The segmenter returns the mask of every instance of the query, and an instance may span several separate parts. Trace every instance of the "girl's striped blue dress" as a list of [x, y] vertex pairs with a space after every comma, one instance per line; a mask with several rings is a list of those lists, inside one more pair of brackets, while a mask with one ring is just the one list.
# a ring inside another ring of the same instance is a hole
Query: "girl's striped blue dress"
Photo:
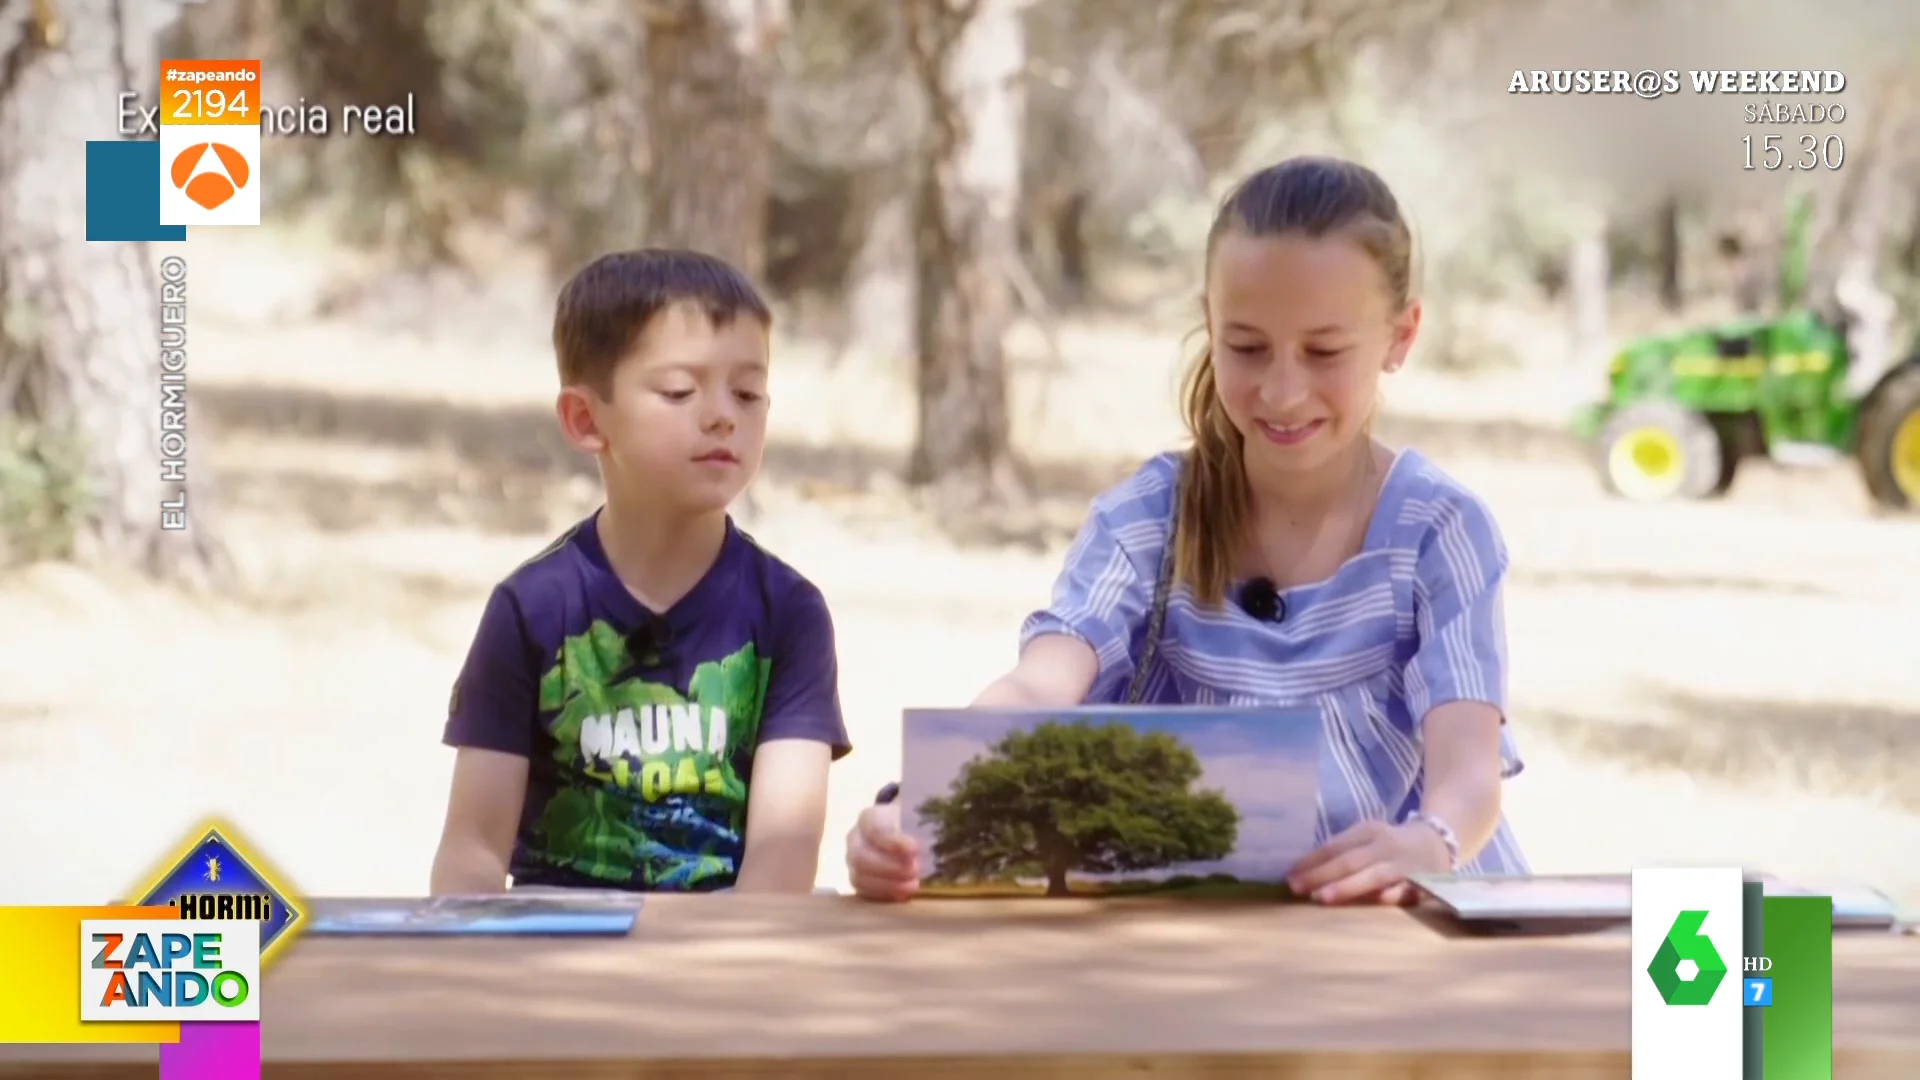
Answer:
[[[1509, 564], [1506, 546], [1488, 508], [1473, 494], [1416, 451], [1402, 450], [1388, 470], [1361, 551], [1325, 581], [1283, 590], [1286, 617], [1277, 622], [1257, 620], [1230, 603], [1217, 610], [1200, 610], [1185, 587], [1173, 588], [1140, 700], [1144, 704], [1317, 706], [1325, 728], [1317, 828], [1318, 843], [1365, 819], [1400, 821], [1421, 805], [1421, 719], [1436, 705], [1461, 699], [1507, 708], [1507, 650], [1500, 591]], [[1134, 658], [1142, 655], [1149, 614], [1174, 514], [1180, 457], [1169, 453], [1150, 460], [1131, 478], [1097, 497], [1057, 579], [1049, 607], [1030, 616], [1022, 628], [1021, 646], [1043, 634], [1067, 634], [1084, 640], [1099, 656], [1100, 672], [1088, 697], [1089, 703], [1122, 703], [1134, 676]], [[1465, 873], [1527, 874], [1524, 857], [1504, 816], [1492, 840], [1461, 868]], [[1503, 731], [1501, 773], [1509, 779], [1523, 768], [1509, 735]]]

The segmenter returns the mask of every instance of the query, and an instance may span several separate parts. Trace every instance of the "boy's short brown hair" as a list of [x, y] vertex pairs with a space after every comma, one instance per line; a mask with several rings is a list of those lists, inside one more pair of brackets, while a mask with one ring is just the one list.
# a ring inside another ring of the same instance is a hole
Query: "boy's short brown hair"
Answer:
[[613, 374], [649, 325], [663, 311], [679, 303], [698, 306], [716, 326], [727, 325], [744, 313], [770, 328], [773, 320], [768, 304], [745, 274], [722, 259], [700, 252], [681, 249], [644, 249], [606, 254], [582, 269], [563, 287], [557, 300], [552, 336], [561, 383], [568, 386], [583, 385], [604, 396], [610, 393]]

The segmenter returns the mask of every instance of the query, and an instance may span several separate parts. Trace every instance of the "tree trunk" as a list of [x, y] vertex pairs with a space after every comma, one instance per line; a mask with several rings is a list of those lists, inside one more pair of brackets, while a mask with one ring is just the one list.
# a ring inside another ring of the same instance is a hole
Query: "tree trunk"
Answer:
[[1073, 895], [1068, 880], [1069, 867], [1067, 863], [1057, 861], [1048, 863], [1046, 897], [1065, 897]]
[[[176, 7], [173, 21], [162, 39], [162, 47], [172, 59], [220, 59], [233, 56], [258, 57], [271, 64], [273, 58], [272, 24], [275, 15], [262, 4], [219, 4], [197, 3]], [[278, 102], [278, 98], [268, 96], [267, 101]]]
[[1684, 259], [1683, 214], [1679, 197], [1670, 196], [1662, 201], [1659, 214], [1660, 297], [1663, 305], [1668, 312], [1679, 312], [1684, 305]]
[[917, 485], [956, 483], [988, 494], [1013, 482], [1004, 338], [1011, 322], [1013, 297], [1009, 281], [1017, 254], [1017, 219], [1024, 98], [1018, 79], [1026, 57], [1020, 0], [911, 0], [907, 8], [911, 21], [910, 45], [929, 113], [920, 184], [916, 244], [916, 323], [918, 430], [908, 480]]
[[1916, 208], [1909, 223], [1907, 237], [1901, 252], [1900, 267], [1907, 277], [1920, 277], [1920, 208]]
[[648, 17], [645, 50], [647, 140], [651, 148], [647, 182], [647, 244], [696, 249], [726, 259], [758, 281], [763, 275], [772, 154], [768, 127], [774, 40], [786, 23], [785, 0], [644, 0]]
[[890, 370], [908, 356], [914, 345], [915, 289], [915, 210], [913, 190], [893, 168], [872, 170], [854, 180], [857, 190], [854, 202], [859, 219], [859, 246], [852, 263], [846, 298], [848, 341], [852, 350]]
[[1057, 212], [1052, 223], [1054, 246], [1058, 260], [1058, 284], [1060, 303], [1069, 307], [1080, 307], [1087, 302], [1092, 292], [1093, 262], [1087, 231], [1087, 215], [1090, 199], [1086, 191], [1075, 191]]
[[1577, 366], [1585, 370], [1603, 370], [1608, 362], [1608, 316], [1607, 307], [1610, 266], [1606, 216], [1597, 209], [1588, 213], [1575, 240], [1569, 263], [1568, 286], [1573, 321], [1571, 354]]
[[[353, 239], [397, 250], [408, 266], [425, 267], [457, 262], [453, 239], [464, 213], [442, 178], [448, 164], [477, 165], [483, 152], [480, 133], [460, 116], [443, 89], [448, 63], [436, 49], [429, 28], [430, 0], [387, 0], [375, 5], [356, 0], [279, 0], [271, 17], [278, 46], [269, 57], [266, 82], [278, 83], [282, 77], [272, 60], [279, 58], [305, 101], [328, 104], [338, 138], [345, 140], [347, 154], [319, 177], [351, 196], [357, 205], [381, 208], [377, 214], [349, 217], [344, 223]], [[342, 107], [408, 103], [413, 105], [415, 131], [411, 137], [369, 136], [342, 132]], [[245, 16], [230, 15], [232, 30], [252, 33]], [[386, 287], [381, 283], [363, 283], [363, 292]], [[219, 46], [226, 55], [233, 55], [234, 43]], [[440, 169], [415, 168], [428, 161]]]
[[[181, 517], [164, 514], [163, 502], [185, 503], [186, 484], [163, 480], [159, 280], [150, 245], [86, 241], [85, 141], [117, 138], [119, 91], [152, 85], [155, 43], [140, 0], [0, 0], [0, 414], [12, 413], [51, 439], [73, 439], [90, 500], [74, 542], [81, 558], [130, 565], [158, 575], [198, 577], [211, 566], [215, 551], [199, 520], [209, 477], [189, 466], [192, 499]], [[188, 419], [188, 447], [201, 434]]]
[[1733, 265], [1733, 294], [1737, 308], [1743, 315], [1758, 315], [1778, 308], [1783, 261], [1793, 257], [1788, 249], [1789, 237], [1783, 235], [1775, 216], [1750, 226], [1742, 226], [1742, 241], [1736, 244]]
[[1904, 133], [1909, 113], [1897, 93], [1898, 84], [1882, 86], [1863, 145], [1848, 177], [1846, 214], [1839, 223], [1834, 298], [1846, 317], [1850, 360], [1844, 390], [1856, 400], [1865, 396], [1891, 366], [1902, 360], [1894, 336], [1894, 322], [1898, 316], [1898, 302], [1877, 280], [1883, 239], [1891, 226], [1898, 175], [1907, 163], [1900, 158], [1908, 140]]

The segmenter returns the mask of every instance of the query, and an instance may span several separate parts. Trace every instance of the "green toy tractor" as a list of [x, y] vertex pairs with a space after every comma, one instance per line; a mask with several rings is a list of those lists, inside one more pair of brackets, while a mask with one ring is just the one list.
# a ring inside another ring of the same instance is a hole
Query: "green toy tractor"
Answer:
[[1920, 510], [1920, 342], [1915, 342], [1876, 372], [1859, 368], [1837, 319], [1803, 305], [1806, 204], [1802, 201], [1789, 224], [1787, 255], [1781, 270], [1782, 315], [1633, 341], [1616, 355], [1609, 370], [1609, 398], [1582, 411], [1574, 426], [1594, 446], [1602, 479], [1610, 493], [1640, 501], [1711, 498], [1728, 490], [1742, 458], [1765, 456], [1786, 465], [1813, 464], [1855, 457], [1875, 503], [1892, 510]]

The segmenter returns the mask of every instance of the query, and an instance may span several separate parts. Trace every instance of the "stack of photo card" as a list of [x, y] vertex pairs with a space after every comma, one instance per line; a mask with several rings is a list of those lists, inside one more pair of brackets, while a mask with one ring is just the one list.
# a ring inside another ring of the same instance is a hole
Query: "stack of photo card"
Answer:
[[[1412, 882], [1455, 917], [1469, 923], [1627, 922], [1630, 918], [1632, 898], [1631, 874], [1608, 875], [1500, 876], [1416, 875]], [[1886, 929], [1895, 925], [1898, 916], [1892, 900], [1876, 891], [1855, 886], [1815, 887], [1765, 874], [1748, 874], [1747, 880], [1761, 882], [1767, 895], [1784, 896], [1830, 895], [1833, 899], [1835, 929]]]
[[515, 895], [511, 894], [420, 898], [314, 898], [307, 934], [322, 936], [626, 936], [634, 927], [643, 900], [638, 895], [589, 893], [576, 896], [548, 894]]
[[1084, 707], [1052, 711], [907, 710], [903, 718], [902, 827], [922, 842], [924, 897], [1135, 897], [1217, 899], [1286, 898], [1285, 874], [1314, 846], [1323, 737], [1321, 715], [1314, 709], [1179, 707]]

